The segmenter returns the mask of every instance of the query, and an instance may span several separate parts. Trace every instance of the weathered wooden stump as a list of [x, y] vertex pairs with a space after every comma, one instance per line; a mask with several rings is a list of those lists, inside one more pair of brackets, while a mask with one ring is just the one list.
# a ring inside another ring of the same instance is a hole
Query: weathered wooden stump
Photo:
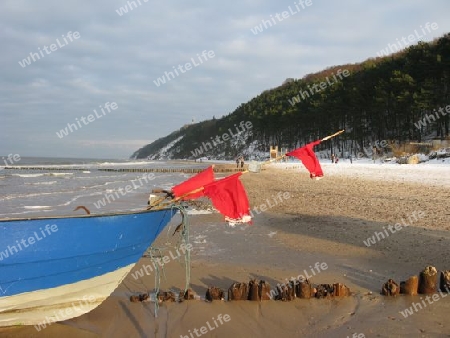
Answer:
[[338, 297], [343, 297], [350, 296], [351, 293], [349, 288], [345, 285], [340, 283], [336, 283], [332, 285], [334, 290], [333, 292], [333, 296]]
[[268, 282], [261, 280], [259, 283], [259, 293], [261, 297], [261, 300], [271, 300], [271, 293], [270, 295], [271, 288], [270, 284]]
[[288, 282], [290, 283], [278, 285], [277, 288], [278, 294], [275, 300], [287, 301], [291, 301], [295, 299], [296, 297], [295, 288], [292, 282]]
[[450, 270], [445, 270], [441, 272], [440, 281], [440, 289], [442, 292], [446, 292], [449, 293], [450, 291]]
[[209, 301], [218, 300], [224, 300], [224, 291], [221, 289], [217, 287], [211, 286], [213, 287], [209, 287], [206, 292], [205, 299]]
[[435, 267], [431, 266], [427, 266], [422, 272], [420, 272], [419, 278], [418, 289], [418, 293], [423, 294], [432, 294], [436, 293], [437, 285], [437, 270]]
[[247, 300], [249, 296], [248, 288], [248, 284], [246, 283], [242, 283], [236, 282], [232, 284], [228, 290], [228, 300]]
[[306, 279], [305, 281], [300, 281], [296, 286], [296, 295], [298, 298], [309, 299], [315, 295], [315, 292], [314, 292], [310, 282]]
[[400, 288], [396, 282], [392, 279], [389, 279], [384, 285], [383, 283], [381, 294], [387, 296], [397, 296], [400, 292]]
[[159, 302], [172, 301], [174, 302], [176, 300], [175, 295], [172, 291], [161, 291], [157, 293], [157, 298]]
[[130, 301], [133, 302], [139, 302], [139, 296], [133, 295], [131, 296], [130, 297]]
[[181, 291], [179, 299], [182, 300], [182, 299], [187, 300], [194, 300], [195, 298], [195, 292], [190, 288], [188, 288], [185, 292]]
[[315, 296], [317, 298], [330, 298], [334, 293], [334, 286], [330, 284], [320, 284], [317, 286], [317, 290]]
[[400, 292], [401, 294], [412, 295], [417, 295], [418, 293], [418, 277], [416, 276], [411, 276], [408, 280], [400, 282]]
[[148, 293], [142, 293], [144, 294], [134, 295], [130, 296], [130, 301], [133, 302], [142, 302], [148, 300], [150, 296], [149, 295]]
[[255, 301], [259, 301], [261, 300], [261, 296], [259, 288], [259, 281], [255, 279], [251, 279], [253, 280], [250, 280], [249, 285], [248, 300]]

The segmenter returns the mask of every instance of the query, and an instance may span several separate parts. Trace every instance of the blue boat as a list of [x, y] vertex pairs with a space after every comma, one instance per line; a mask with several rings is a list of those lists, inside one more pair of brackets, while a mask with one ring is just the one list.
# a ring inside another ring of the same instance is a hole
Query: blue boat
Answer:
[[0, 326], [21, 325], [39, 325], [68, 319], [79, 316], [92, 310], [104, 301], [118, 286], [171, 219], [176, 212], [170, 208], [165, 209], [123, 213], [54, 218], [13, 219], [0, 221]]

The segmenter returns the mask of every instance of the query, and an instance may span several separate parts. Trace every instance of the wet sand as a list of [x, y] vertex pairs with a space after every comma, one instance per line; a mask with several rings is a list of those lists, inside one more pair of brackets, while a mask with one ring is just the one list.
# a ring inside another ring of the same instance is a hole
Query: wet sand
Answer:
[[[297, 275], [308, 273], [313, 283], [345, 283], [353, 293], [351, 297], [336, 299], [297, 299], [291, 302], [272, 301], [254, 302], [191, 301], [180, 303], [163, 303], [155, 319], [153, 302], [133, 303], [129, 301], [129, 295], [151, 291], [155, 285], [155, 273], [136, 278], [131, 273], [112, 296], [96, 309], [83, 316], [52, 325], [39, 333], [32, 327], [0, 328], [0, 337], [189, 337], [347, 337], [356, 333], [371, 337], [449, 337], [450, 331], [447, 314], [450, 309], [450, 298], [443, 297], [406, 318], [399, 313], [414, 302], [419, 303], [424, 296], [387, 298], [379, 294], [382, 285], [389, 277], [401, 282], [430, 264], [441, 270], [450, 269], [450, 231], [449, 189], [409, 182], [377, 181], [340, 175], [329, 175], [319, 181], [311, 180], [304, 171], [269, 168], [258, 174], [247, 174], [241, 178], [247, 190], [255, 218], [252, 226], [237, 225], [234, 229], [226, 225], [219, 214], [192, 216], [190, 220], [192, 246], [191, 287], [203, 298], [208, 287], [213, 285], [226, 290], [235, 281], [247, 282], [251, 277], [266, 280], [273, 286]], [[161, 289], [183, 289], [185, 285], [185, 272], [182, 262], [172, 259], [164, 268], [166, 278], [161, 277]], [[368, 247], [362, 242], [375, 233], [405, 220], [409, 225]], [[175, 239], [171, 235], [178, 220], [174, 219], [169, 229], [161, 234], [154, 245], [175, 253]], [[313, 275], [312, 269], [316, 263], [326, 263], [327, 268]], [[140, 270], [142, 266], [151, 263], [149, 258], [142, 258], [132, 272]], [[230, 320], [221, 324], [216, 317], [227, 314]], [[211, 328], [204, 334], [197, 330], [209, 324]], [[289, 198], [280, 197], [280, 193], [289, 193]], [[424, 217], [414, 217], [421, 210]]]

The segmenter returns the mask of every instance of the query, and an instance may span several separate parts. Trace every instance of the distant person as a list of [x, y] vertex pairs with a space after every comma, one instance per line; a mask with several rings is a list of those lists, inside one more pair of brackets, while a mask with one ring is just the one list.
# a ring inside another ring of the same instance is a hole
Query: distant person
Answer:
[[335, 155], [333, 154], [331, 154], [331, 160], [333, 164], [335, 161]]
[[351, 165], [352, 163], [352, 156], [350, 153], [349, 158]]
[[240, 160], [241, 168], [245, 167], [244, 166], [244, 157], [242, 156]]
[[339, 158], [337, 155], [335, 158], [335, 164], [338, 164]]
[[236, 159], [236, 168], [239, 168], [240, 159], [238, 156]]

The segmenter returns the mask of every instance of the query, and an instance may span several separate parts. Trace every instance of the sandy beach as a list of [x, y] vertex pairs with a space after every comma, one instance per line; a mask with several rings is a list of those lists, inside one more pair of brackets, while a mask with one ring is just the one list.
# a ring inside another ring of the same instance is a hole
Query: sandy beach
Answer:
[[[387, 298], [379, 294], [382, 284], [391, 278], [398, 282], [418, 273], [429, 264], [440, 270], [450, 269], [450, 211], [449, 166], [421, 170], [422, 166], [404, 166], [399, 170], [391, 170], [392, 166], [372, 165], [359, 174], [352, 171], [350, 164], [323, 165], [325, 178], [313, 181], [300, 165], [282, 164], [267, 167], [263, 172], [243, 175], [242, 180], [247, 190], [254, 218], [253, 224], [229, 227], [219, 214], [194, 215], [190, 218], [191, 260], [191, 287], [199, 296], [204, 297], [208, 286], [216, 286], [226, 290], [236, 281], [247, 282], [252, 278], [265, 280], [273, 287], [287, 279], [308, 273], [313, 283], [345, 283], [352, 291], [351, 297], [330, 299], [296, 299], [290, 302], [272, 301], [215, 301], [211, 303], [200, 300], [161, 304], [155, 318], [155, 304], [151, 302], [130, 303], [129, 296], [152, 291], [155, 285], [155, 272], [136, 277], [136, 271], [151, 263], [150, 258], [142, 258], [116, 291], [98, 308], [80, 317], [51, 325], [39, 332], [33, 327], [0, 328], [1, 337], [250, 337], [450, 337], [450, 325], [447, 321], [450, 300], [445, 293], [405, 318], [400, 312], [424, 299], [424, 295]], [[161, 275], [161, 289], [183, 289], [185, 285], [185, 271], [181, 261], [173, 259], [164, 267], [165, 277]], [[157, 240], [155, 245], [173, 253], [176, 240], [171, 233], [179, 220], [175, 218]], [[366, 245], [368, 238], [383, 230], [389, 236]], [[402, 228], [394, 232], [390, 230], [397, 222]], [[314, 269], [322, 263], [327, 269]], [[207, 327], [206, 333], [201, 333], [201, 327]], [[406, 179], [416, 174], [417, 179]]]

